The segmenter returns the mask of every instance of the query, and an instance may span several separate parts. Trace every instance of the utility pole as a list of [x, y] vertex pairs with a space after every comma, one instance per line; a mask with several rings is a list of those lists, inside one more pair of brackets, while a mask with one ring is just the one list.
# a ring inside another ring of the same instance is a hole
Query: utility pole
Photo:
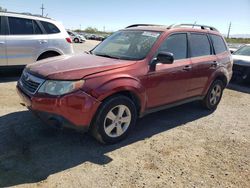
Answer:
[[197, 21], [195, 21], [192, 27], [193, 29], [195, 25], [196, 25]]
[[230, 22], [228, 30], [227, 38], [229, 38], [231, 29], [231, 22]]
[[43, 3], [41, 8], [40, 8], [42, 11], [42, 17], [44, 14], [44, 9], [45, 9], [43, 5]]

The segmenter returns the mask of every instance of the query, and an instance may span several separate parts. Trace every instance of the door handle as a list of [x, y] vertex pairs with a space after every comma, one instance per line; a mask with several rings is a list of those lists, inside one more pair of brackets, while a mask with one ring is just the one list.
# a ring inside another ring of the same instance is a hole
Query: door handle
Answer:
[[48, 43], [48, 41], [46, 40], [39, 40], [40, 45], [41, 44]]
[[5, 42], [4, 41], [0, 41], [0, 44], [5, 44]]
[[218, 66], [218, 62], [217, 61], [213, 61], [211, 65], [211, 67], [215, 67], [216, 68]]
[[191, 65], [187, 65], [183, 67], [183, 70], [188, 71], [189, 71], [193, 68], [192, 67]]

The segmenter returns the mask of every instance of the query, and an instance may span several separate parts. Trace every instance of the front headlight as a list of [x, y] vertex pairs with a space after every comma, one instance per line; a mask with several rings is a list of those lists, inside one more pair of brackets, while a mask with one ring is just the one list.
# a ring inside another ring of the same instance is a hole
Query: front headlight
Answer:
[[38, 93], [45, 93], [51, 95], [61, 95], [69, 93], [81, 88], [82, 88], [83, 84], [84, 84], [84, 80], [72, 81], [62, 81], [48, 80], [44, 82], [40, 88], [39, 87]]

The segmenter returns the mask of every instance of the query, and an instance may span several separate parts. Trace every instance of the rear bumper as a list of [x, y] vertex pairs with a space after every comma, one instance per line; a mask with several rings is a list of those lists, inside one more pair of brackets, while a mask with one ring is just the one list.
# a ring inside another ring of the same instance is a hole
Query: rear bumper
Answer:
[[43, 96], [29, 96], [24, 93], [18, 85], [17, 87], [17, 92], [21, 99], [23, 104], [37, 116], [48, 124], [53, 126], [60, 127], [65, 127], [77, 129], [82, 130], [87, 130], [101, 102], [98, 101], [94, 98], [82, 91], [78, 91], [67, 95], [55, 97]]

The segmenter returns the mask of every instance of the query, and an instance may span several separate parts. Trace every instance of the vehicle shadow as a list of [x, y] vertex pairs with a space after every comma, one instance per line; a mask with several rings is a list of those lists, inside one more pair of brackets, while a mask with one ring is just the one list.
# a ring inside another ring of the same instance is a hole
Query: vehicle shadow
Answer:
[[21, 69], [10, 70], [6, 69], [8, 70], [0, 70], [0, 83], [3, 83], [16, 81], [20, 78], [22, 71]]
[[250, 94], [250, 83], [240, 83], [230, 82], [230, 83], [227, 87], [227, 89], [233, 90], [245, 93]]
[[26, 111], [17, 112], [5, 115], [0, 118], [0, 187], [4, 187], [13, 186], [26, 183], [35, 183], [45, 179], [50, 175], [79, 165], [88, 161], [96, 164], [103, 165], [115, 160], [107, 156], [108, 153], [117, 149], [151, 137], [157, 134], [198, 119], [212, 113], [201, 108], [199, 104], [195, 102], [159, 112], [146, 116], [138, 121], [137, 125], [126, 140], [114, 145], [101, 145], [89, 135], [70, 130], [59, 131], [48, 127], [35, 117], [30, 112]]

